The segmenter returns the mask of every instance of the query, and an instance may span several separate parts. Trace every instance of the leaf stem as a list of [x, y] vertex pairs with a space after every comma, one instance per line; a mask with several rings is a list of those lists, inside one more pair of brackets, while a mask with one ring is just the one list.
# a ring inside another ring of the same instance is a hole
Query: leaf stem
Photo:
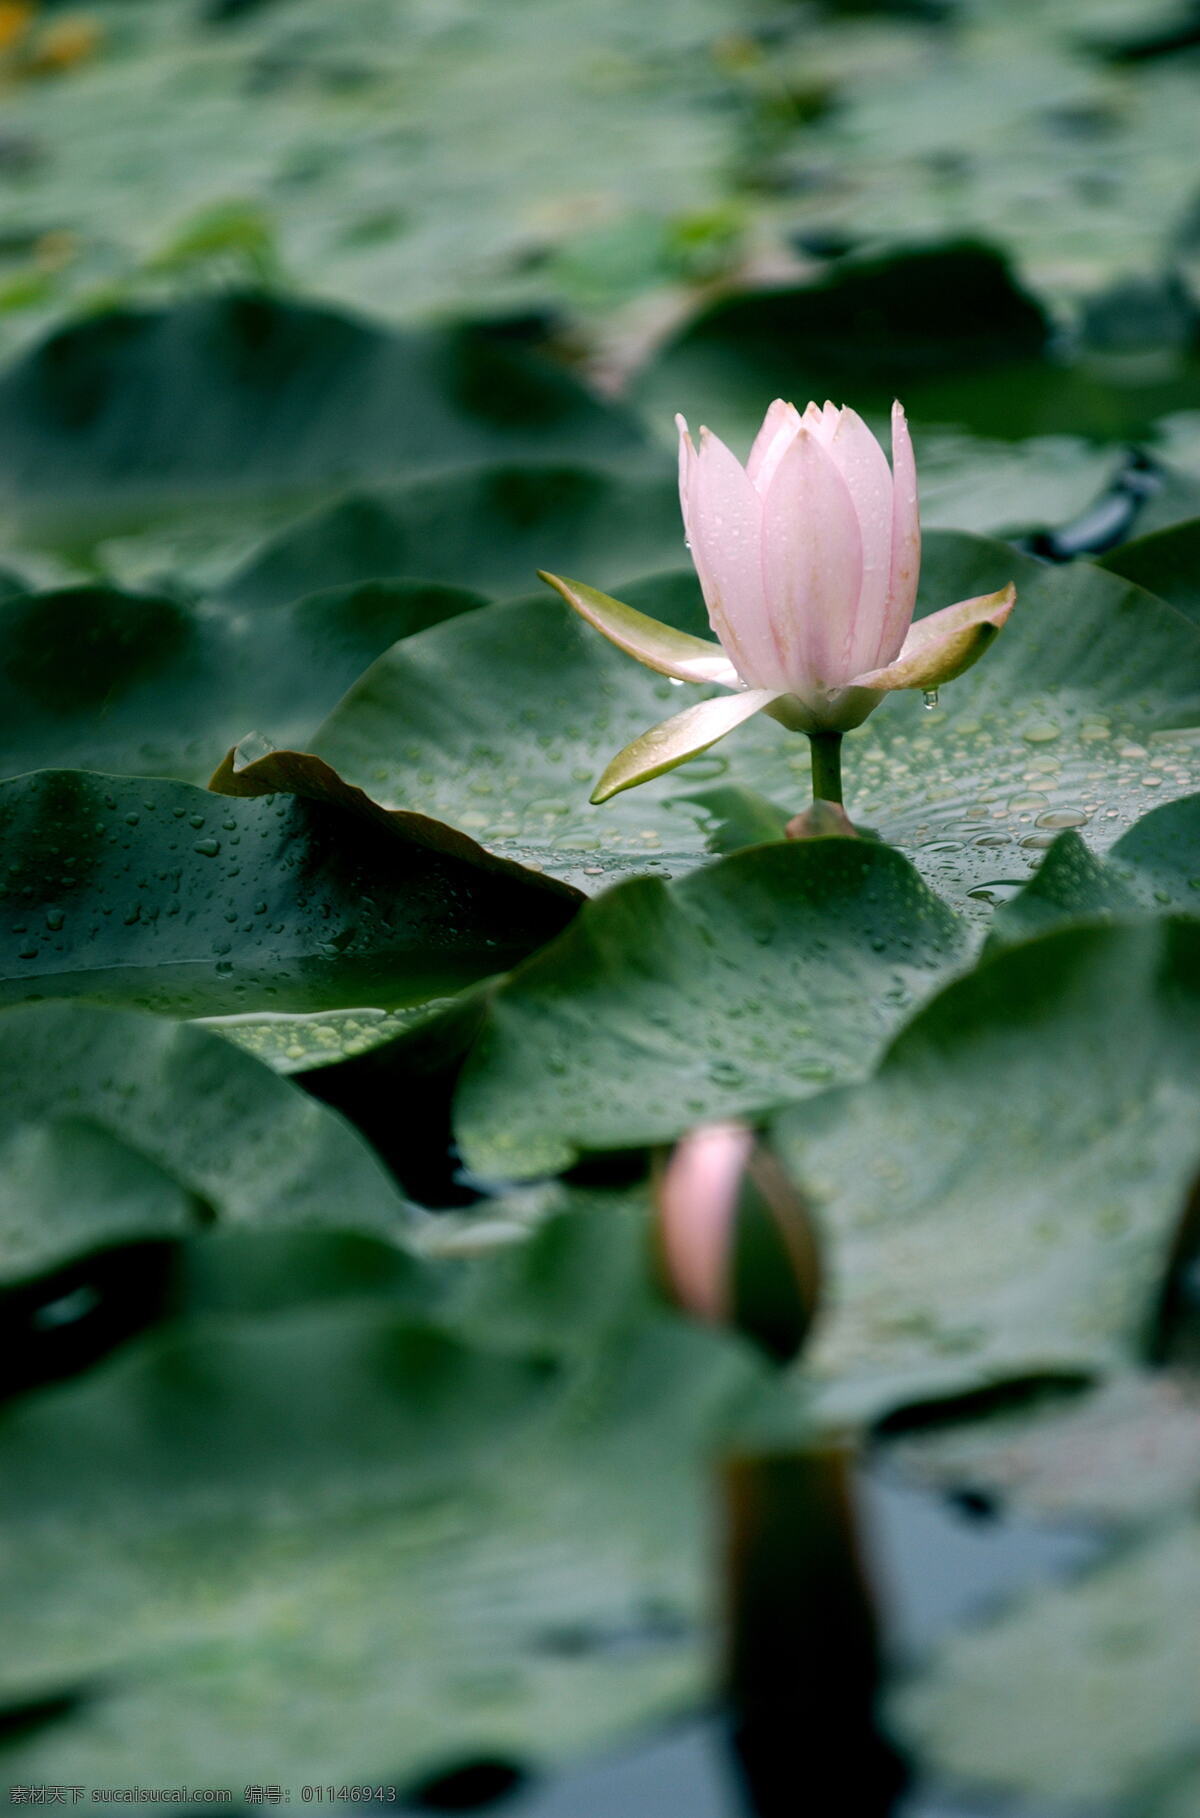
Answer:
[[835, 731], [823, 731], [809, 734], [812, 768], [812, 787], [814, 801], [825, 801], [841, 806], [843, 800], [841, 772], [841, 750], [843, 733]]

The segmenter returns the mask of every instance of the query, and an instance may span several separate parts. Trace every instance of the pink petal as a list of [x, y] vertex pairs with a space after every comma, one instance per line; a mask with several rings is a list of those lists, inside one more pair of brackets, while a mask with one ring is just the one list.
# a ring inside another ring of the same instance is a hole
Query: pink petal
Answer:
[[760, 556], [763, 512], [759, 494], [742, 466], [720, 439], [704, 428], [688, 481], [688, 528], [693, 556], [713, 630], [743, 679], [754, 688], [778, 688], [785, 685], [768, 615]]
[[852, 672], [889, 660], [894, 651], [889, 646], [887, 611], [891, 582], [893, 505], [893, 480], [885, 454], [877, 439], [855, 410], [844, 408], [827, 448], [846, 484], [857, 514], [862, 542], [862, 576], [857, 623], [850, 659]]
[[771, 624], [779, 652], [784, 687], [802, 696], [847, 682], [853, 673], [852, 654], [856, 644], [863, 553], [858, 518], [844, 479], [823, 444], [804, 427], [789, 446], [763, 503], [763, 573]]
[[840, 413], [832, 403], [827, 401], [824, 406], [818, 406], [815, 401], [810, 401], [806, 408], [802, 421], [823, 444], [828, 445], [836, 429]]
[[903, 408], [897, 400], [892, 409], [893, 516], [890, 584], [883, 635], [878, 648], [877, 663], [886, 665], [899, 653], [912, 620], [920, 570], [921, 540], [915, 458]]
[[761, 495], [765, 493], [775, 472], [779, 462], [800, 426], [801, 418], [795, 406], [777, 398], [770, 406], [752, 447], [746, 465], [747, 474]]
[[674, 419], [679, 435], [678, 468], [679, 495], [686, 536], [690, 536], [688, 529], [690, 486], [696, 455], [686, 419], [678, 412]]
[[683, 1137], [672, 1154], [658, 1192], [663, 1261], [672, 1292], [680, 1304], [699, 1317], [716, 1323], [729, 1315], [732, 1278], [732, 1237], [740, 1184], [754, 1141], [752, 1132], [742, 1124], [722, 1123], [699, 1127]]

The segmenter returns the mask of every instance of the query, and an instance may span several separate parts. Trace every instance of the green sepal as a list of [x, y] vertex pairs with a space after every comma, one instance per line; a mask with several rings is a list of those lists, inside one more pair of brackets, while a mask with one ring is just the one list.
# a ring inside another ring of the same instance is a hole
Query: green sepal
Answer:
[[618, 793], [667, 772], [695, 756], [779, 698], [776, 690], [752, 690], [703, 700], [640, 735], [615, 756], [604, 771], [590, 798], [597, 805]]
[[539, 578], [555, 589], [571, 608], [619, 648], [653, 670], [679, 680], [717, 684], [734, 689], [740, 683], [736, 669], [719, 644], [681, 631], [585, 584], [539, 570]]

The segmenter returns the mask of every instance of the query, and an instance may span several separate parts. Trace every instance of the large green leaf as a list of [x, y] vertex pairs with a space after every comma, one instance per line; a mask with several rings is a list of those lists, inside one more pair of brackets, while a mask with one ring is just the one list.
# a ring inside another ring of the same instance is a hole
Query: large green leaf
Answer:
[[[483, 1176], [524, 1177], [563, 1169], [582, 1151], [626, 1148], [669, 1139], [702, 1118], [764, 1109], [866, 1069], [905, 1010], [964, 956], [965, 927], [925, 886], [901, 856], [873, 842], [836, 839], [773, 844], [743, 851], [670, 886], [657, 879], [628, 880], [589, 904], [569, 931], [495, 990], [455, 1097], [455, 1128], [465, 1161]], [[386, 1067], [386, 1048], [373, 1057]]]
[[432, 999], [420, 1004], [386, 1011], [372, 1006], [325, 1012], [291, 1012], [267, 1011], [236, 1013], [201, 1020], [205, 1025], [282, 1073], [289, 1074], [321, 1067], [363, 1054], [415, 1028], [454, 1005], [455, 998]]
[[300, 745], [372, 660], [396, 640], [483, 603], [480, 593], [411, 581], [382, 581], [332, 588], [248, 613], [236, 605], [205, 601], [203, 605], [91, 586], [29, 594], [0, 602], [0, 773], [9, 775], [50, 765], [206, 780], [229, 745], [258, 725], [269, 725], [276, 743]]
[[[735, 412], [739, 430], [747, 428], [756, 409], [759, 421], [771, 396], [784, 395], [802, 402], [815, 395], [847, 394], [861, 410], [886, 408], [898, 388], [911, 406], [913, 385], [953, 385], [960, 414], [971, 392], [963, 377], [984, 374], [981, 400], [988, 400], [987, 368], [1040, 360], [1050, 329], [1043, 308], [1020, 286], [1002, 253], [970, 240], [841, 261], [811, 281], [718, 297], [688, 322], [640, 378], [641, 391], [668, 415], [669, 400], [688, 400], [686, 414], [719, 426], [727, 408]], [[1013, 424], [1012, 408], [1002, 417], [991, 393], [992, 411], [978, 414], [972, 426], [1013, 436], [1052, 426], [1044, 419]]]
[[341, 1227], [401, 1237], [413, 1216], [373, 1152], [342, 1121], [266, 1067], [206, 1031], [131, 1012], [79, 1005], [28, 1005], [0, 1015], [0, 1149], [4, 1161], [0, 1209], [0, 1275], [18, 1279], [100, 1246], [141, 1238], [180, 1236], [213, 1223]]
[[359, 482], [506, 453], [589, 451], [599, 456], [636, 454], [640, 439], [618, 412], [595, 402], [574, 380], [521, 348], [476, 330], [396, 333], [319, 308], [266, 295], [228, 294], [195, 299], [164, 310], [120, 310], [63, 328], [0, 376], [0, 510], [23, 538], [81, 553], [103, 537], [179, 508], [253, 499], [296, 503]]
[[1032, 879], [1009, 901], [998, 906], [993, 922], [993, 934], [1006, 939], [1019, 938], [1055, 923], [1079, 917], [1127, 914], [1138, 908], [1200, 914], [1200, 796], [1190, 796], [1151, 811], [1122, 836], [1104, 860], [1093, 855], [1079, 835], [1069, 829], [1058, 836]]
[[[265, 1734], [294, 1782], [403, 1782], [479, 1755], [542, 1764], [678, 1710], [706, 1687], [708, 1535], [700, 1469], [718, 1434], [762, 1404], [769, 1387], [740, 1346], [651, 1311], [629, 1266], [645, 1243], [641, 1223], [609, 1208], [592, 1214], [591, 1256], [622, 1254], [634, 1297], [584, 1297], [586, 1332], [510, 1329], [499, 1347], [436, 1330], [378, 1287], [359, 1300], [278, 1306], [267, 1316], [225, 1311], [143, 1340], [78, 1383], [25, 1400], [0, 1423], [7, 1659], [2, 1690], [12, 1704], [77, 1691], [83, 1696], [49, 1721], [4, 1739], [9, 1781], [36, 1780], [53, 1757], [55, 1778], [106, 1785], [157, 1779], [239, 1785], [262, 1778]], [[588, 1222], [576, 1214], [532, 1241], [493, 1283], [462, 1299], [453, 1324], [466, 1331], [484, 1302], [537, 1306], [562, 1268], [554, 1257]]]
[[[853, 819], [906, 851], [933, 885], [959, 902], [973, 893], [981, 907], [1012, 893], [1062, 826], [1086, 826], [1088, 842], [1103, 849], [1154, 803], [1194, 788], [1190, 735], [1200, 721], [1200, 632], [1164, 602], [1088, 564], [1053, 569], [984, 539], [944, 532], [927, 536], [921, 598], [928, 609], [1017, 582], [1018, 605], [994, 648], [927, 713], [916, 696], [891, 695], [844, 746], [847, 805]], [[690, 868], [706, 845], [705, 823], [719, 820], [693, 801], [697, 781], [724, 777], [793, 812], [807, 804], [808, 742], [761, 716], [690, 765], [593, 809], [585, 798], [611, 756], [638, 734], [696, 696], [627, 659], [550, 597], [494, 605], [406, 640], [378, 660], [319, 731], [313, 747], [350, 778], [387, 803], [415, 807], [473, 831], [490, 847], [527, 857], [588, 887], [632, 870]], [[624, 592], [632, 605], [697, 632], [704, 628], [696, 603], [685, 616], [675, 603], [681, 583], [662, 578]]]
[[810, 1363], [826, 1412], [863, 1414], [1036, 1373], [1087, 1375], [1127, 1364], [1146, 1335], [1169, 1241], [1200, 1159], [1200, 926], [1167, 920], [1059, 930], [996, 954], [936, 997], [898, 1037], [871, 1082], [822, 1095], [782, 1114], [774, 1126], [784, 1154], [817, 1201], [832, 1256], [832, 1301], [817, 1332]]
[[889, 1441], [888, 1459], [904, 1476], [942, 1492], [965, 1493], [986, 1506], [1056, 1520], [1083, 1520], [1131, 1528], [1192, 1507], [1200, 1491], [1200, 1451], [1196, 1444], [1200, 1388], [1186, 1372], [1140, 1370], [1119, 1374], [1097, 1391], [1017, 1396], [993, 1410], [968, 1401], [950, 1406], [947, 1420]]
[[[190, 1015], [267, 1008], [305, 1010], [372, 1003], [384, 1007], [435, 998], [515, 961], [561, 928], [574, 912], [575, 899], [557, 884], [493, 858], [461, 834], [415, 815], [393, 815], [292, 772], [275, 779], [273, 800], [235, 802], [179, 782], [98, 776], [74, 771], [43, 771], [0, 784], [0, 830], [12, 858], [1, 879], [0, 1002], [70, 995]], [[240, 792], [262, 793], [261, 770]]]
[[222, 588], [222, 597], [241, 610], [281, 604], [313, 590], [388, 575], [481, 590], [494, 597], [528, 589], [540, 568], [567, 569], [615, 585], [641, 573], [678, 564], [683, 541], [676, 480], [669, 471], [631, 476], [573, 463], [539, 464], [481, 464], [460, 472], [419, 477], [385, 491], [354, 494], [271, 538]]
[[1161, 1818], [1190, 1810], [1186, 1796], [1194, 1787], [1198, 1727], [1195, 1690], [1200, 1673], [1200, 1638], [1194, 1616], [1200, 1589], [1200, 1524], [1187, 1519], [1151, 1532], [1143, 1541], [1070, 1584], [1043, 1588], [973, 1631], [947, 1638], [926, 1671], [891, 1701], [903, 1738], [920, 1748], [929, 1766], [973, 1793], [1036, 1800], [1039, 1811], [1096, 1813], [1104, 1818]]
[[1102, 560], [1101, 566], [1158, 594], [1195, 622], [1200, 623], [1200, 518], [1193, 519], [1152, 533], [1116, 549]]

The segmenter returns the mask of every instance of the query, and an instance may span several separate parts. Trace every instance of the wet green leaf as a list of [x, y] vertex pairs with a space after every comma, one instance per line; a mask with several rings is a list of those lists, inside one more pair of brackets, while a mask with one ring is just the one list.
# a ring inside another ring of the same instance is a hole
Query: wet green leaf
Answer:
[[418, 1026], [451, 1006], [455, 999], [436, 999], [404, 1009], [383, 1010], [372, 1007], [320, 1012], [252, 1012], [200, 1019], [204, 1025], [281, 1073], [290, 1074], [345, 1061], [388, 1042]]
[[1127, 1818], [1187, 1811], [1176, 1799], [1191, 1789], [1197, 1738], [1195, 1693], [1200, 1653], [1193, 1608], [1200, 1591], [1200, 1528], [1193, 1519], [1164, 1527], [1071, 1584], [1043, 1587], [990, 1622], [946, 1641], [926, 1671], [891, 1700], [901, 1732], [937, 1770], [971, 1791], [1035, 1800], [1052, 1810], [1092, 1810]]
[[[565, 1285], [584, 1219], [572, 1216], [533, 1240], [440, 1326], [403, 1308], [382, 1281], [358, 1299], [278, 1306], [267, 1316], [212, 1303], [203, 1318], [142, 1340], [77, 1383], [25, 1400], [0, 1423], [9, 1636], [3, 1691], [9, 1703], [79, 1689], [81, 1700], [38, 1728], [5, 1738], [4, 1765], [12, 1781], [36, 1780], [45, 1761], [73, 1781], [108, 1785], [157, 1776], [240, 1786], [260, 1773], [264, 1733], [298, 1782], [401, 1783], [478, 1755], [543, 1765], [680, 1710], [705, 1690], [708, 1643], [702, 1472], [709, 1447], [768, 1394], [761, 1372], [739, 1345], [647, 1309], [644, 1298], [583, 1296], [588, 1329], [530, 1331], [512, 1319], [500, 1345], [462, 1337], [487, 1302], [542, 1309], [547, 1284]], [[641, 1221], [597, 1210], [579, 1262], [617, 1254], [634, 1263], [644, 1241]]]
[[569, 932], [495, 990], [455, 1098], [455, 1127], [466, 1163], [482, 1175], [519, 1178], [562, 1169], [582, 1151], [631, 1147], [669, 1139], [703, 1118], [758, 1111], [866, 1069], [900, 1016], [965, 956], [965, 928], [898, 855], [871, 841], [817, 840], [774, 844], [738, 853], [673, 885], [632, 879], [589, 904]]
[[1200, 796], [1190, 796], [1151, 811], [1122, 836], [1105, 859], [1095, 858], [1078, 834], [1066, 830], [1049, 848], [1036, 875], [1017, 894], [996, 910], [992, 932], [1000, 939], [1019, 939], [1055, 923], [1079, 917], [1125, 915], [1139, 908], [1161, 914], [1165, 912], [1200, 914]]
[[1159, 594], [1195, 623], [1200, 623], [1200, 519], [1192, 519], [1154, 532], [1119, 548], [1102, 559], [1101, 566]]
[[729, 853], [745, 847], [783, 838], [790, 816], [775, 804], [752, 791], [735, 784], [717, 785], [707, 789], [699, 789], [686, 800], [703, 811], [707, 819], [706, 833], [709, 850], [718, 853]]
[[929, 1003], [897, 1038], [872, 1081], [809, 1101], [781, 1115], [774, 1128], [784, 1157], [813, 1195], [834, 1258], [833, 1292], [809, 1359], [827, 1412], [869, 1414], [1033, 1374], [1088, 1376], [1125, 1367], [1145, 1343], [1167, 1252], [1200, 1156], [1196, 1119], [1200, 1095], [1200, 926], [1168, 920], [1060, 930], [998, 952]]
[[[0, 419], [7, 429], [0, 457], [0, 511], [23, 540], [83, 554], [100, 539], [182, 509], [254, 500], [301, 507], [307, 499], [343, 491], [349, 484], [500, 455], [592, 453], [599, 458], [637, 454], [640, 439], [618, 412], [599, 405], [572, 379], [520, 347], [468, 328], [403, 334], [278, 296], [238, 293], [196, 298], [163, 310], [117, 310], [63, 328], [0, 375]], [[370, 578], [398, 571], [376, 567]]]
[[[182, 783], [48, 770], [0, 784], [0, 828], [11, 859], [0, 890], [0, 1002], [71, 996], [191, 1015], [269, 1008], [308, 1010], [362, 1005], [401, 1006], [448, 994], [520, 957], [570, 920], [576, 903], [559, 885], [492, 858], [461, 834], [415, 815], [394, 817], [366, 802], [276, 771], [288, 754], [266, 763], [277, 793], [271, 800], [233, 801]], [[241, 793], [263, 793], [263, 772], [252, 767]]]
[[241, 610], [281, 604], [313, 590], [389, 574], [484, 591], [492, 597], [533, 588], [539, 568], [584, 569], [594, 580], [614, 585], [647, 571], [677, 565], [682, 544], [677, 485], [672, 473], [620, 474], [576, 463], [547, 464], [482, 464], [466, 471], [422, 477], [390, 489], [352, 495], [272, 537], [222, 588], [222, 597]]
[[23, 1278], [101, 1246], [144, 1238], [183, 1236], [219, 1223], [286, 1227], [339, 1226], [401, 1239], [413, 1216], [373, 1152], [343, 1122], [267, 1068], [204, 1030], [130, 1012], [79, 1005], [31, 1005], [0, 1015], [0, 1138], [4, 1182], [0, 1197], [0, 1272], [7, 1281]]
[[1130, 1371], [1091, 1393], [1029, 1395], [993, 1411], [969, 1402], [952, 1410], [956, 1417], [889, 1442], [888, 1458], [907, 1477], [949, 1494], [964, 1491], [986, 1497], [1005, 1514], [1015, 1509], [1042, 1519], [1097, 1522], [1132, 1527], [1190, 1507], [1200, 1492], [1200, 1457], [1194, 1440], [1200, 1415], [1200, 1392], [1185, 1372]]
[[460, 589], [406, 581], [379, 581], [337, 587], [248, 613], [236, 606], [135, 594], [99, 587], [53, 590], [0, 602], [0, 772], [9, 775], [52, 765], [206, 781], [226, 748], [256, 725], [269, 725], [278, 744], [302, 744], [344, 692], [380, 652], [404, 636], [479, 605], [485, 596]]

